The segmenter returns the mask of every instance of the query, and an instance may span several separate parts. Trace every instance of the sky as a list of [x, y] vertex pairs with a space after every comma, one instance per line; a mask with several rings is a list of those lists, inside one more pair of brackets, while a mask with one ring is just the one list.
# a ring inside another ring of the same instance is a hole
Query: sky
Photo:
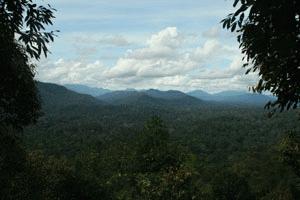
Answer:
[[62, 84], [81, 84], [94, 87], [100, 87], [115, 90], [120, 90], [129, 88], [142, 89], [154, 88], [164, 90], [179, 90], [183, 91], [202, 90], [210, 92], [216, 92], [226, 90], [248, 90], [249, 86], [253, 86], [258, 78], [255, 74], [245, 75], [245, 71], [242, 67], [242, 57], [234, 34], [222, 29], [221, 20], [228, 14], [233, 11], [231, 0], [113, 0], [35, 0], [41, 4], [50, 3], [52, 7], [57, 8], [55, 23], [50, 29], [60, 30], [54, 43], [50, 44], [51, 55], [39, 61], [36, 74], [36, 78], [41, 81]]

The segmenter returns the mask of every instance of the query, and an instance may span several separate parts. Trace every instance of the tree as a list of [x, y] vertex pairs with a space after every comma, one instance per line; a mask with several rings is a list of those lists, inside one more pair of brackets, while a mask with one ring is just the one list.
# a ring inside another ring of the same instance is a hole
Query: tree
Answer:
[[49, 52], [46, 44], [53, 40], [56, 33], [52, 31], [48, 32], [46, 30], [46, 26], [51, 25], [54, 17], [53, 13], [54, 9], [49, 5], [46, 7], [42, 6], [38, 6], [31, 0], [0, 0], [0, 62], [1, 66], [0, 81], [0, 122], [11, 125], [17, 128], [21, 128], [35, 121], [39, 115], [40, 104], [39, 101], [34, 80], [34, 72], [35, 66], [30, 63], [30, 58], [39, 59], [43, 52], [46, 57]]
[[291, 167], [296, 175], [299, 177], [300, 177], [300, 135], [293, 131], [289, 131], [281, 140], [279, 146], [279, 150], [281, 154], [281, 157], [282, 161]]
[[34, 72], [35, 66], [29, 62], [31, 58], [38, 60], [43, 52], [46, 57], [49, 52], [46, 44], [54, 40], [54, 31], [46, 32], [46, 26], [51, 25], [54, 17], [53, 13], [54, 9], [49, 5], [46, 7], [42, 6], [38, 6], [31, 0], [0, 0], [0, 148], [0, 155], [1, 199], [27, 199], [25, 194], [22, 189], [16, 189], [20, 180], [22, 179], [20, 174], [25, 173], [26, 159], [26, 155], [21, 145], [17, 134], [23, 127], [36, 121], [39, 115], [40, 103], [34, 79]]
[[248, 68], [246, 73], [258, 71], [259, 76], [259, 80], [256, 86], [252, 88], [254, 92], [270, 91], [277, 97], [276, 101], [267, 103], [266, 108], [271, 108], [283, 110], [298, 107], [300, 99], [300, 39], [300, 2], [297, 0], [235, 0], [233, 6], [237, 8], [235, 12], [230, 14], [222, 21], [223, 27], [238, 34], [237, 39], [240, 44], [241, 51], [245, 55], [244, 58], [245, 63], [244, 67]]
[[[16, 184], [18, 178], [23, 171], [25, 167], [26, 163], [26, 157], [25, 153], [19, 143], [21, 142], [17, 138], [15, 130], [11, 127], [3, 126], [2, 127], [0, 123], [0, 142], [1, 140], [0, 147], [0, 193], [1, 199], [16, 199], [11, 196], [16, 192], [11, 191], [16, 191], [19, 186], [20, 185]], [[18, 194], [22, 192], [23, 191], [18, 191]]]
[[138, 135], [135, 155], [133, 162], [136, 167], [134, 172], [135, 188], [137, 188], [134, 195], [136, 199], [192, 199], [196, 192], [193, 186], [193, 177], [195, 176], [194, 165], [194, 155], [186, 149], [171, 140], [167, 127], [159, 117], [152, 117], [146, 124], [142, 132]]
[[229, 200], [233, 199], [237, 200], [242, 199], [246, 200], [247, 199], [253, 199], [253, 197], [248, 184], [244, 178], [243, 177], [239, 177], [235, 174], [225, 170], [215, 175], [212, 181], [212, 193], [213, 199], [224, 200]]
[[173, 156], [169, 151], [169, 135], [168, 131], [166, 127], [161, 119], [157, 117], [153, 117], [150, 121], [147, 122], [142, 133], [139, 135], [137, 147], [137, 161], [138, 159], [137, 165], [139, 169], [144, 172], [153, 172], [161, 170], [163, 168], [176, 164], [176, 160]]

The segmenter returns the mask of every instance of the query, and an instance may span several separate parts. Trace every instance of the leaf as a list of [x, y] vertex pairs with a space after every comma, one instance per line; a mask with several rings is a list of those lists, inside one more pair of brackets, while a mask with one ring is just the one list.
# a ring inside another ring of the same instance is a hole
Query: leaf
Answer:
[[239, 27], [242, 27], [242, 25], [245, 15], [243, 12], [240, 16], [240, 18], [238, 23]]
[[242, 5], [234, 14], [233, 16], [237, 16], [241, 13], [247, 10], [248, 8], [248, 6], [244, 5]]
[[235, 0], [233, 6], [234, 7], [236, 7], [237, 3], [238, 5], [239, 0]]
[[237, 23], [236, 22], [232, 24], [231, 28], [231, 32], [234, 32], [236, 29]]

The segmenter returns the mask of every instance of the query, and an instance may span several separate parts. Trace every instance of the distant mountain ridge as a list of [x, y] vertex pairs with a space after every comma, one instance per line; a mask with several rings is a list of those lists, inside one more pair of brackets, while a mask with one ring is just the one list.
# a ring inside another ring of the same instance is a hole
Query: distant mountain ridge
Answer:
[[131, 105], [135, 105], [142, 104], [140, 105], [162, 106], [193, 106], [202, 104], [202, 100], [197, 99], [197, 98], [190, 96], [182, 92], [178, 91], [171, 90], [167, 91], [163, 91], [152, 89], [148, 90], [140, 91], [116, 91], [99, 96], [97, 98], [107, 103], [118, 105], [123, 104]]
[[188, 92], [187, 94], [203, 100], [210, 101], [226, 103], [237, 104], [259, 105], [263, 105], [269, 102], [270, 101], [274, 101], [276, 97], [260, 94], [252, 93], [240, 91], [223, 91], [218, 93], [212, 94], [199, 90], [195, 90], [195, 91]]
[[157, 89], [139, 90], [132, 89], [128, 90], [113, 91], [101, 88], [94, 88], [82, 85], [72, 85], [68, 84], [64, 86], [48, 83], [39, 82], [38, 87], [41, 91], [42, 96], [47, 105], [52, 104], [70, 105], [71, 104], [99, 104], [126, 105], [160, 106], [197, 106], [206, 103], [223, 103], [237, 105], [257, 105], [261, 106], [270, 101], [274, 101], [276, 99], [271, 96], [240, 91], [224, 91], [213, 94], [201, 90], [197, 90], [185, 93], [175, 90], [162, 91]]
[[187, 94], [196, 98], [208, 101], [213, 98], [213, 95], [209, 93], [202, 90], [195, 90], [193, 91], [187, 93]]
[[113, 92], [110, 90], [101, 88], [85, 86], [86, 85], [74, 84], [64, 84], [66, 85], [62, 85], [64, 86], [68, 89], [76, 92], [79, 93], [83, 94], [87, 94], [95, 97], [98, 96], [111, 92]]
[[101, 105], [105, 104], [105, 103], [89, 95], [76, 93], [76, 92], [69, 90], [63, 86], [51, 83], [37, 82], [37, 86], [41, 100], [43, 108], [47, 109], [55, 107], [63, 107], [73, 105]]
[[184, 93], [179, 91], [174, 90], [162, 91], [154, 89], [148, 89], [150, 90], [145, 90], [144, 93], [154, 98], [169, 99], [178, 99], [185, 98], [188, 96]]
[[47, 110], [55, 108], [62, 108], [67, 106], [78, 105], [90, 106], [97, 105], [119, 105], [142, 106], [158, 107], [191, 106], [196, 106], [202, 104], [202, 100], [189, 96], [182, 92], [173, 90], [167, 91], [161, 91], [152, 89], [144, 91], [127, 90], [121, 91], [115, 91], [103, 94], [97, 97], [97, 98], [90, 95], [85, 94], [81, 94], [70, 90], [63, 86], [55, 84], [49, 83], [38, 82], [37, 85], [42, 102], [43, 108]]

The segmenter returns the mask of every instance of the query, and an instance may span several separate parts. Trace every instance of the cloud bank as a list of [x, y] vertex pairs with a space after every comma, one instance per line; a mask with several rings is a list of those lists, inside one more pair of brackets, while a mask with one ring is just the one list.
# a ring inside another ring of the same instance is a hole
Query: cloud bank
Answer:
[[[99, 59], [92, 61], [84, 59], [68, 60], [61, 58], [55, 61], [40, 62], [36, 79], [43, 81], [53, 82], [61, 84], [70, 83], [82, 84], [113, 89], [123, 89], [130, 88], [145, 89], [149, 88], [168, 89], [176, 89], [187, 91], [197, 89], [203, 89], [212, 92], [229, 89], [238, 89], [245, 90], [254, 84], [257, 78], [254, 74], [248, 75], [244, 75], [245, 71], [242, 67], [242, 57], [237, 48], [223, 43], [219, 32], [217, 28], [213, 28], [201, 34], [206, 40], [202, 44], [187, 34], [183, 33], [175, 27], [168, 27], [152, 35], [138, 47], [128, 49], [110, 66], [106, 64]], [[87, 45], [90, 43], [112, 47], [117, 46], [129, 46], [130, 42], [121, 35], [116, 36], [108, 36], [101, 38], [83, 36], [75, 38], [76, 41], [83, 42]]]

